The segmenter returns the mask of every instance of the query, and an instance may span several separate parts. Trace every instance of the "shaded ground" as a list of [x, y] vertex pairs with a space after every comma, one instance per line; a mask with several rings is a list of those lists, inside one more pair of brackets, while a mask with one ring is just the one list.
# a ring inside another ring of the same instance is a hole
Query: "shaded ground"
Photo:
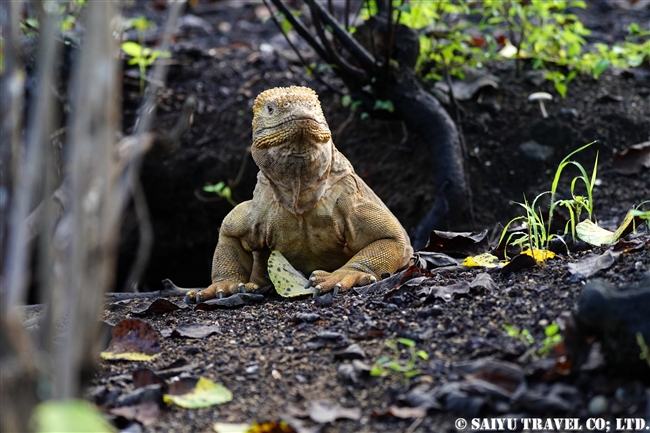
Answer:
[[[173, 312], [145, 318], [160, 332], [188, 322], [218, 325], [221, 333], [202, 339], [163, 338], [161, 358], [145, 365], [157, 369], [182, 357], [200, 364], [192, 373], [216, 380], [234, 392], [233, 402], [201, 410], [168, 409], [148, 431], [208, 431], [214, 421], [246, 422], [279, 418], [292, 407], [303, 408], [316, 400], [328, 400], [345, 407], [362, 409], [359, 421], [341, 420], [323, 428], [323, 432], [454, 431], [453, 421], [460, 415], [431, 409], [425, 418], [376, 417], [416, 384], [428, 389], [459, 379], [454, 364], [486, 356], [515, 362], [528, 348], [520, 341], [505, 335], [503, 324], [529, 330], [539, 342], [547, 325], [572, 308], [586, 282], [567, 273], [567, 263], [578, 261], [581, 255], [551, 261], [547, 266], [505, 275], [493, 272], [496, 290], [477, 289], [448, 300], [386, 300], [380, 295], [344, 294], [321, 306], [313, 299], [288, 301], [271, 294], [261, 303], [230, 310]], [[167, 90], [161, 98], [158, 128], [163, 131], [174, 123], [185, 97], [196, 93], [199, 103], [193, 125], [176, 153], [165, 157], [151, 156], [145, 162], [142, 178], [151, 210], [156, 242], [145, 285], [156, 291], [166, 277], [183, 287], [207, 286], [212, 255], [221, 220], [232, 207], [226, 202], [198, 200], [203, 185], [242, 178], [232, 185], [235, 201], [250, 199], [257, 170], [248, 153], [252, 101], [260, 91], [277, 86], [306, 85], [318, 91], [338, 148], [350, 159], [357, 171], [411, 231], [436, 197], [430, 174], [431, 157], [416, 137], [406, 134], [401, 123], [361, 118], [340, 105], [340, 96], [307, 75], [271, 22], [261, 23], [266, 10], [256, 4], [220, 3], [194, 11], [205, 21], [186, 22], [175, 46]], [[516, 76], [511, 64], [490, 71], [500, 78], [500, 89], [484, 91], [462, 105], [461, 123], [470, 156], [468, 163], [473, 191], [477, 228], [491, 228], [512, 218], [518, 211], [509, 201], [533, 197], [549, 188], [557, 163], [570, 151], [595, 139], [600, 142], [577, 158], [589, 168], [598, 149], [600, 185], [594, 190], [596, 214], [603, 225], [615, 228], [630, 207], [650, 198], [648, 171], [628, 176], [614, 172], [611, 163], [614, 153], [650, 138], [650, 83], [647, 72], [607, 72], [597, 81], [581, 76], [570, 84], [568, 97], [548, 103], [549, 119], [542, 118], [537, 105], [527, 102], [527, 94], [544, 90], [555, 94], [550, 83], [535, 84]], [[528, 415], [650, 417], [650, 388], [632, 379], [615, 379], [610, 371], [596, 370], [561, 378], [570, 389], [571, 409], [535, 410], [535, 404], [511, 404], [502, 412]], [[365, 353], [364, 361], [371, 366], [378, 357], [391, 354], [385, 341], [408, 337], [429, 354], [429, 361], [420, 360], [416, 366], [423, 372], [407, 386], [397, 374], [350, 383], [337, 369], [351, 361], [335, 358], [333, 352], [357, 342]], [[619, 257], [613, 266], [594, 275], [619, 285], [642, 280], [650, 270], [650, 252], [647, 246]], [[131, 372], [137, 367], [127, 363], [105, 363], [95, 383], [121, 395], [132, 388], [129, 380], [110, 381], [114, 375]], [[613, 15], [616, 33], [635, 14], [594, 9], [586, 21], [605, 30]], [[132, 123], [137, 105], [137, 80], [126, 86], [125, 125]], [[131, 300], [105, 316], [112, 324], [151, 301]], [[478, 270], [435, 277], [440, 286], [473, 280]], [[533, 139], [551, 154], [541, 160], [526, 154], [519, 146]], [[137, 239], [132, 234], [124, 244], [120, 272], [127, 273]], [[343, 337], [315, 350], [308, 344], [317, 334], [332, 331]], [[548, 394], [553, 382], [540, 382], [530, 370], [530, 359], [522, 359], [521, 364], [528, 367], [530, 384], [542, 383], [539, 393]], [[298, 313], [315, 313], [319, 318], [311, 324], [296, 319]], [[596, 396], [605, 396], [606, 408], [588, 409]], [[648, 21], [648, 9], [635, 15]], [[159, 12], [141, 9], [154, 19]], [[339, 85], [331, 74], [324, 79]], [[560, 194], [569, 194], [564, 184]]]

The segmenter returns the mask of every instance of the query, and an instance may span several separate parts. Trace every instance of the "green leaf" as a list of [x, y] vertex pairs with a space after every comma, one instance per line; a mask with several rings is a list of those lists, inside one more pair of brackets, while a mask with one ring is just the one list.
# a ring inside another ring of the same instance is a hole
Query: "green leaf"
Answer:
[[611, 63], [609, 59], [603, 58], [602, 58], [598, 60], [593, 68], [592, 73], [593, 73], [593, 77], [597, 79], [599, 76], [601, 74], [609, 67]]
[[561, 82], [556, 82], [555, 81], [554, 86], [556, 90], [561, 96], [562, 98], [566, 98], [567, 86], [565, 83]]
[[405, 376], [408, 378], [410, 378], [420, 374], [421, 371], [417, 369], [413, 369], [405, 372]]
[[390, 368], [391, 370], [399, 372], [403, 370], [403, 366], [397, 362], [394, 361], [387, 364], [386, 367]]
[[643, 62], [644, 57], [641, 55], [632, 55], [627, 58], [627, 62], [630, 67], [640, 67]]
[[370, 370], [369, 374], [374, 377], [382, 375], [384, 371], [383, 367], [382, 367], [378, 365], [373, 365]]
[[376, 100], [375, 102], [374, 109], [377, 110], [385, 110], [390, 112], [394, 112], [394, 106], [391, 100]]
[[36, 433], [57, 432], [86, 432], [111, 433], [115, 431], [111, 425], [106, 421], [99, 410], [94, 406], [83, 400], [51, 400], [38, 404], [33, 411], [29, 423], [29, 430]]
[[226, 186], [225, 182], [221, 181], [214, 185], [207, 185], [203, 187], [203, 190], [207, 192], [211, 192], [219, 194]]
[[285, 19], [283, 19], [281, 23], [281, 27], [282, 31], [285, 35], [288, 35], [290, 31], [291, 31], [293, 27], [289, 20]]
[[383, 356], [379, 358], [378, 358], [376, 362], [378, 364], [383, 364], [389, 361], [391, 359], [387, 356]]
[[403, 13], [407, 14], [411, 13], [411, 6], [408, 4], [403, 4], [398, 6], [395, 8]]
[[122, 51], [123, 51], [127, 54], [133, 57], [141, 57], [143, 54], [143, 47], [139, 44], [135, 42], [132, 41], [122, 42], [121, 47]]
[[423, 350], [418, 350], [416, 353], [419, 357], [425, 360], [428, 360], [429, 358], [429, 356], [427, 352]]
[[549, 337], [555, 336], [559, 331], [559, 327], [556, 323], [552, 323], [546, 327], [544, 331], [545, 335]]
[[415, 347], [416, 343], [413, 340], [405, 338], [400, 338], [399, 337], [398, 342], [408, 347]]
[[346, 94], [342, 97], [341, 102], [344, 107], [348, 107], [351, 103], [351, 96], [348, 94]]

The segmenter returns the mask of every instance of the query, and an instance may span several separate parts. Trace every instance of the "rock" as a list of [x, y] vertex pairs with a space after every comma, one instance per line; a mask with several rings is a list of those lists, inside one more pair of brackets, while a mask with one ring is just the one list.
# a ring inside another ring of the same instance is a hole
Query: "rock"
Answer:
[[591, 415], [599, 415], [603, 414], [607, 411], [608, 407], [608, 403], [606, 398], [602, 395], [598, 395], [593, 397], [590, 401], [588, 405], [588, 410]]
[[542, 85], [542, 84], [546, 82], [546, 72], [540, 69], [536, 70], [529, 70], [524, 72], [525, 79], [535, 86], [538, 87]]
[[645, 360], [640, 360], [641, 349], [637, 341], [637, 334], [641, 334], [646, 343], [650, 342], [650, 323], [648, 319], [650, 312], [650, 274], [644, 280], [637, 284], [619, 288], [603, 280], [597, 279], [590, 281], [583, 290], [578, 300], [577, 309], [573, 316], [575, 322], [567, 338], [567, 348], [572, 358], [576, 360], [584, 359], [584, 349], [589, 346], [584, 342], [593, 335], [601, 342], [601, 349], [607, 364], [621, 374], [642, 375], [650, 378], [650, 368]]
[[564, 107], [566, 108], [561, 108], [560, 113], [562, 115], [572, 119], [576, 119], [579, 117], [579, 113], [577, 109], [573, 108], [568, 108]]
[[540, 144], [533, 140], [529, 140], [519, 145], [519, 150], [525, 155], [533, 160], [544, 161], [548, 160], [554, 153], [554, 148]]
[[327, 293], [323, 295], [316, 298], [314, 302], [317, 307], [328, 307], [333, 305], [334, 301], [333, 296], [329, 293]]
[[392, 303], [387, 303], [386, 306], [385, 311], [388, 313], [392, 313], [398, 310], [398, 308], [396, 304]]

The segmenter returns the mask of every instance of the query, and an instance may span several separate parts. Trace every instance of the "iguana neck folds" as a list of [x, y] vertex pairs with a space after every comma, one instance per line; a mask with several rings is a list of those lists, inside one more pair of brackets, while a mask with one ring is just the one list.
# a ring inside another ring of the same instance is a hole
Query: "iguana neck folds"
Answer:
[[316, 204], [341, 177], [352, 172], [352, 168], [348, 165], [344, 167], [337, 163], [338, 151], [332, 143], [330, 131], [315, 93], [309, 89], [295, 87], [288, 89], [272, 89], [259, 95], [254, 104], [253, 137], [252, 155], [260, 170], [259, 181], [269, 185], [273, 192], [275, 200], [293, 214], [300, 215], [313, 208]]

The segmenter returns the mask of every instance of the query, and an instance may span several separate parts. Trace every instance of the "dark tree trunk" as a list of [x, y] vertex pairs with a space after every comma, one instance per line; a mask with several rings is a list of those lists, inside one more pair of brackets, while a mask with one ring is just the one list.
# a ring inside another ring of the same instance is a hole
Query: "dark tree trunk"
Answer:
[[437, 193], [437, 197], [432, 207], [411, 236], [414, 247], [419, 248], [424, 246], [432, 229], [443, 229], [466, 230], [471, 229], [471, 215], [469, 209], [469, 195], [463, 167], [463, 157], [457, 128], [448, 114], [435, 97], [423, 88], [411, 69], [403, 71], [386, 89], [386, 95], [393, 103], [396, 112], [407, 125], [409, 130], [418, 134], [425, 143], [429, 151]]

